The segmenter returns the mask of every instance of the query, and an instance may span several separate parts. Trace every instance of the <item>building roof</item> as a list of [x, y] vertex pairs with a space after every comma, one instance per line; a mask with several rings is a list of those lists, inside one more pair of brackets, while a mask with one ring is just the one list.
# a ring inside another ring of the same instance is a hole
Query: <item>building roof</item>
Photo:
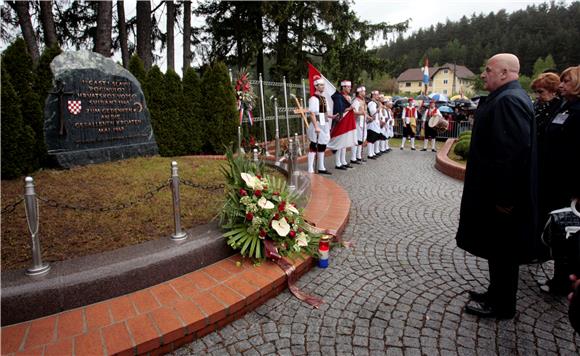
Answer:
[[[406, 70], [398, 76], [397, 80], [398, 82], [409, 81], [423, 81], [423, 72], [422, 68], [411, 68]], [[463, 79], [474, 79], [475, 74], [466, 67], [461, 65], [456, 65], [456, 69], [457, 77]], [[440, 69], [453, 69], [453, 63], [445, 63], [444, 65], [436, 67], [430, 67], [429, 72], [430, 80]]]

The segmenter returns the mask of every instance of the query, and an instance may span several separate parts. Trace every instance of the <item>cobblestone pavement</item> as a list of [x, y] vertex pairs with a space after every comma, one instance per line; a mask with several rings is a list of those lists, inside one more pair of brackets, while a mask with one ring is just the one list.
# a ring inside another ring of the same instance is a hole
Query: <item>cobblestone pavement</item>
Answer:
[[[346, 172], [332, 170], [334, 179], [349, 191], [352, 202], [350, 221], [344, 233], [344, 239], [355, 241], [355, 249], [334, 249], [331, 254], [330, 267], [324, 270], [315, 268], [302, 277], [299, 283], [303, 290], [323, 297], [326, 303], [318, 310], [292, 297], [287, 290], [239, 320], [176, 351], [172, 355], [210, 354], [215, 355], [231, 354], [260, 355], [266, 354], [323, 355], [347, 354], [368, 355], [580, 355], [580, 339], [568, 324], [566, 300], [541, 294], [535, 281], [552, 272], [550, 264], [546, 264], [545, 271], [534, 266], [523, 266], [520, 270], [520, 286], [518, 296], [518, 313], [513, 321], [484, 320], [464, 313], [462, 309], [467, 300], [466, 289], [483, 290], [487, 283], [487, 263], [457, 248], [454, 239], [457, 224], [462, 183], [445, 176], [434, 169], [434, 154], [427, 152], [397, 151]], [[333, 157], [328, 157], [327, 168], [333, 167]]]

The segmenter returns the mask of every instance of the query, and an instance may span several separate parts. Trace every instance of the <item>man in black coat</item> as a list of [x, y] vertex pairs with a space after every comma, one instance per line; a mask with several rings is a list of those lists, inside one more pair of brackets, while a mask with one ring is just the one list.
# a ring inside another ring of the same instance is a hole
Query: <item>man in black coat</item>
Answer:
[[539, 258], [540, 242], [535, 233], [536, 222], [537, 194], [536, 139], [532, 101], [519, 84], [519, 60], [515, 55], [502, 53], [490, 58], [481, 77], [490, 95], [480, 101], [475, 117], [461, 205], [459, 226], [456, 238], [459, 247], [474, 255], [488, 260], [490, 281], [487, 293], [469, 292], [471, 299], [465, 309], [466, 313], [487, 317], [495, 317], [499, 319], [512, 319], [515, 314], [519, 264], [529, 263]]

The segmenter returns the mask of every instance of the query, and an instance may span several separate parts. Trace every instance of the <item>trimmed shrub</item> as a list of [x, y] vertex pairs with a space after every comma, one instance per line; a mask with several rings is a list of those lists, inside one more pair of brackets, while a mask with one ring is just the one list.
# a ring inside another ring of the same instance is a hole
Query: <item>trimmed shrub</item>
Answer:
[[[17, 38], [2, 54], [2, 66], [10, 76], [10, 81], [16, 94], [15, 100], [18, 102], [22, 119], [25, 125], [29, 126], [33, 130], [32, 145], [19, 148], [23, 150], [32, 151], [33, 161], [31, 163], [33, 170], [39, 168], [39, 161], [38, 157], [46, 153], [46, 148], [44, 144], [44, 123], [43, 112], [38, 95], [33, 89], [33, 85], [35, 82], [35, 76], [32, 59], [28, 53], [26, 45], [22, 38]], [[37, 142], [37, 137], [40, 138], [40, 143]]]
[[1, 98], [2, 102], [1, 109], [1, 155], [2, 159], [1, 170], [2, 179], [12, 179], [31, 172], [37, 168], [34, 149], [31, 149], [35, 146], [34, 132], [30, 126], [24, 123], [17, 94], [11, 82], [10, 76], [7, 71], [5, 66], [2, 64], [1, 73]]
[[165, 100], [164, 77], [158, 66], [153, 66], [147, 75], [147, 78], [145, 82], [146, 93], [146, 99], [151, 118], [151, 123], [159, 150], [160, 155], [165, 156], [170, 156], [173, 154], [170, 143], [171, 136], [169, 131], [164, 122], [164, 108]]
[[137, 54], [133, 54], [130, 60], [128, 65], [128, 69], [136, 78], [141, 84], [144, 90], [144, 88], [147, 77], [147, 72], [145, 69], [143, 61], [139, 58]]
[[171, 155], [178, 156], [187, 154], [186, 147], [185, 149], [188, 139], [188, 132], [180, 115], [180, 106], [183, 101], [183, 95], [181, 79], [173, 70], [169, 70], [164, 77], [165, 98], [164, 102], [163, 119], [163, 124], [169, 135], [167, 142]]
[[454, 152], [455, 154], [462, 157], [467, 160], [469, 155], [470, 142], [471, 141], [467, 139], [463, 139], [459, 141], [458, 141], [456, 145], [455, 144]]
[[183, 121], [184, 129], [187, 133], [187, 140], [185, 144], [185, 149], [188, 154], [201, 153], [202, 142], [201, 138], [205, 136], [203, 129], [203, 116], [201, 108], [201, 81], [194, 69], [188, 68], [185, 72], [183, 78], [183, 99], [180, 106], [180, 115]]
[[226, 146], [232, 146], [236, 139], [238, 122], [236, 120], [237, 109], [236, 108], [236, 96], [230, 80], [228, 70], [224, 63], [220, 62], [216, 62], [203, 73], [202, 80], [202, 95], [211, 95], [212, 100], [205, 105], [202, 105], [206, 125], [204, 125], [207, 130], [204, 139], [202, 149], [207, 152], [214, 153], [224, 153]]
[[460, 138], [467, 136], [471, 136], [472, 132], [473, 131], [469, 130], [467, 131], [461, 132], [458, 137], [458, 139], [462, 139]]

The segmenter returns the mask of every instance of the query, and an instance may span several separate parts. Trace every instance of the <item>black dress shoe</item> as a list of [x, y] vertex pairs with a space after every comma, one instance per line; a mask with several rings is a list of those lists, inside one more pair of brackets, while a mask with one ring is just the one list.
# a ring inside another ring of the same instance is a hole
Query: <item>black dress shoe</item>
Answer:
[[494, 318], [504, 320], [511, 319], [515, 316], [515, 312], [512, 313], [498, 312], [486, 303], [471, 303], [465, 306], [464, 311], [469, 314], [484, 318]]
[[419, 151], [428, 151], [426, 150], [428, 149], [424, 148]]
[[411, 150], [413, 151], [417, 150], [416, 149], [412, 147]]
[[356, 161], [351, 160], [350, 162], [351, 164], [355, 164], [360, 165], [361, 164], [358, 160]]
[[389, 147], [386, 151], [387, 153], [393, 150], [390, 148]]
[[376, 160], [377, 158], [377, 156], [369, 156], [368, 159]]
[[468, 293], [470, 299], [474, 301], [479, 303], [488, 301], [488, 293], [486, 292], [478, 292], [471, 290], [469, 290]]
[[320, 170], [319, 169], [318, 174], [326, 175], [330, 175], [333, 173], [326, 171], [328, 170]]
[[335, 169], [340, 170], [347, 170], [347, 168], [343, 166], [335, 166]]
[[352, 165], [348, 164], [342, 166], [345, 167], [351, 169], [349, 168], [354, 168]]
[[437, 152], [437, 150], [435, 149], [430, 150], [433, 152]]
[[400, 147], [400, 150], [404, 150], [404, 147]]

